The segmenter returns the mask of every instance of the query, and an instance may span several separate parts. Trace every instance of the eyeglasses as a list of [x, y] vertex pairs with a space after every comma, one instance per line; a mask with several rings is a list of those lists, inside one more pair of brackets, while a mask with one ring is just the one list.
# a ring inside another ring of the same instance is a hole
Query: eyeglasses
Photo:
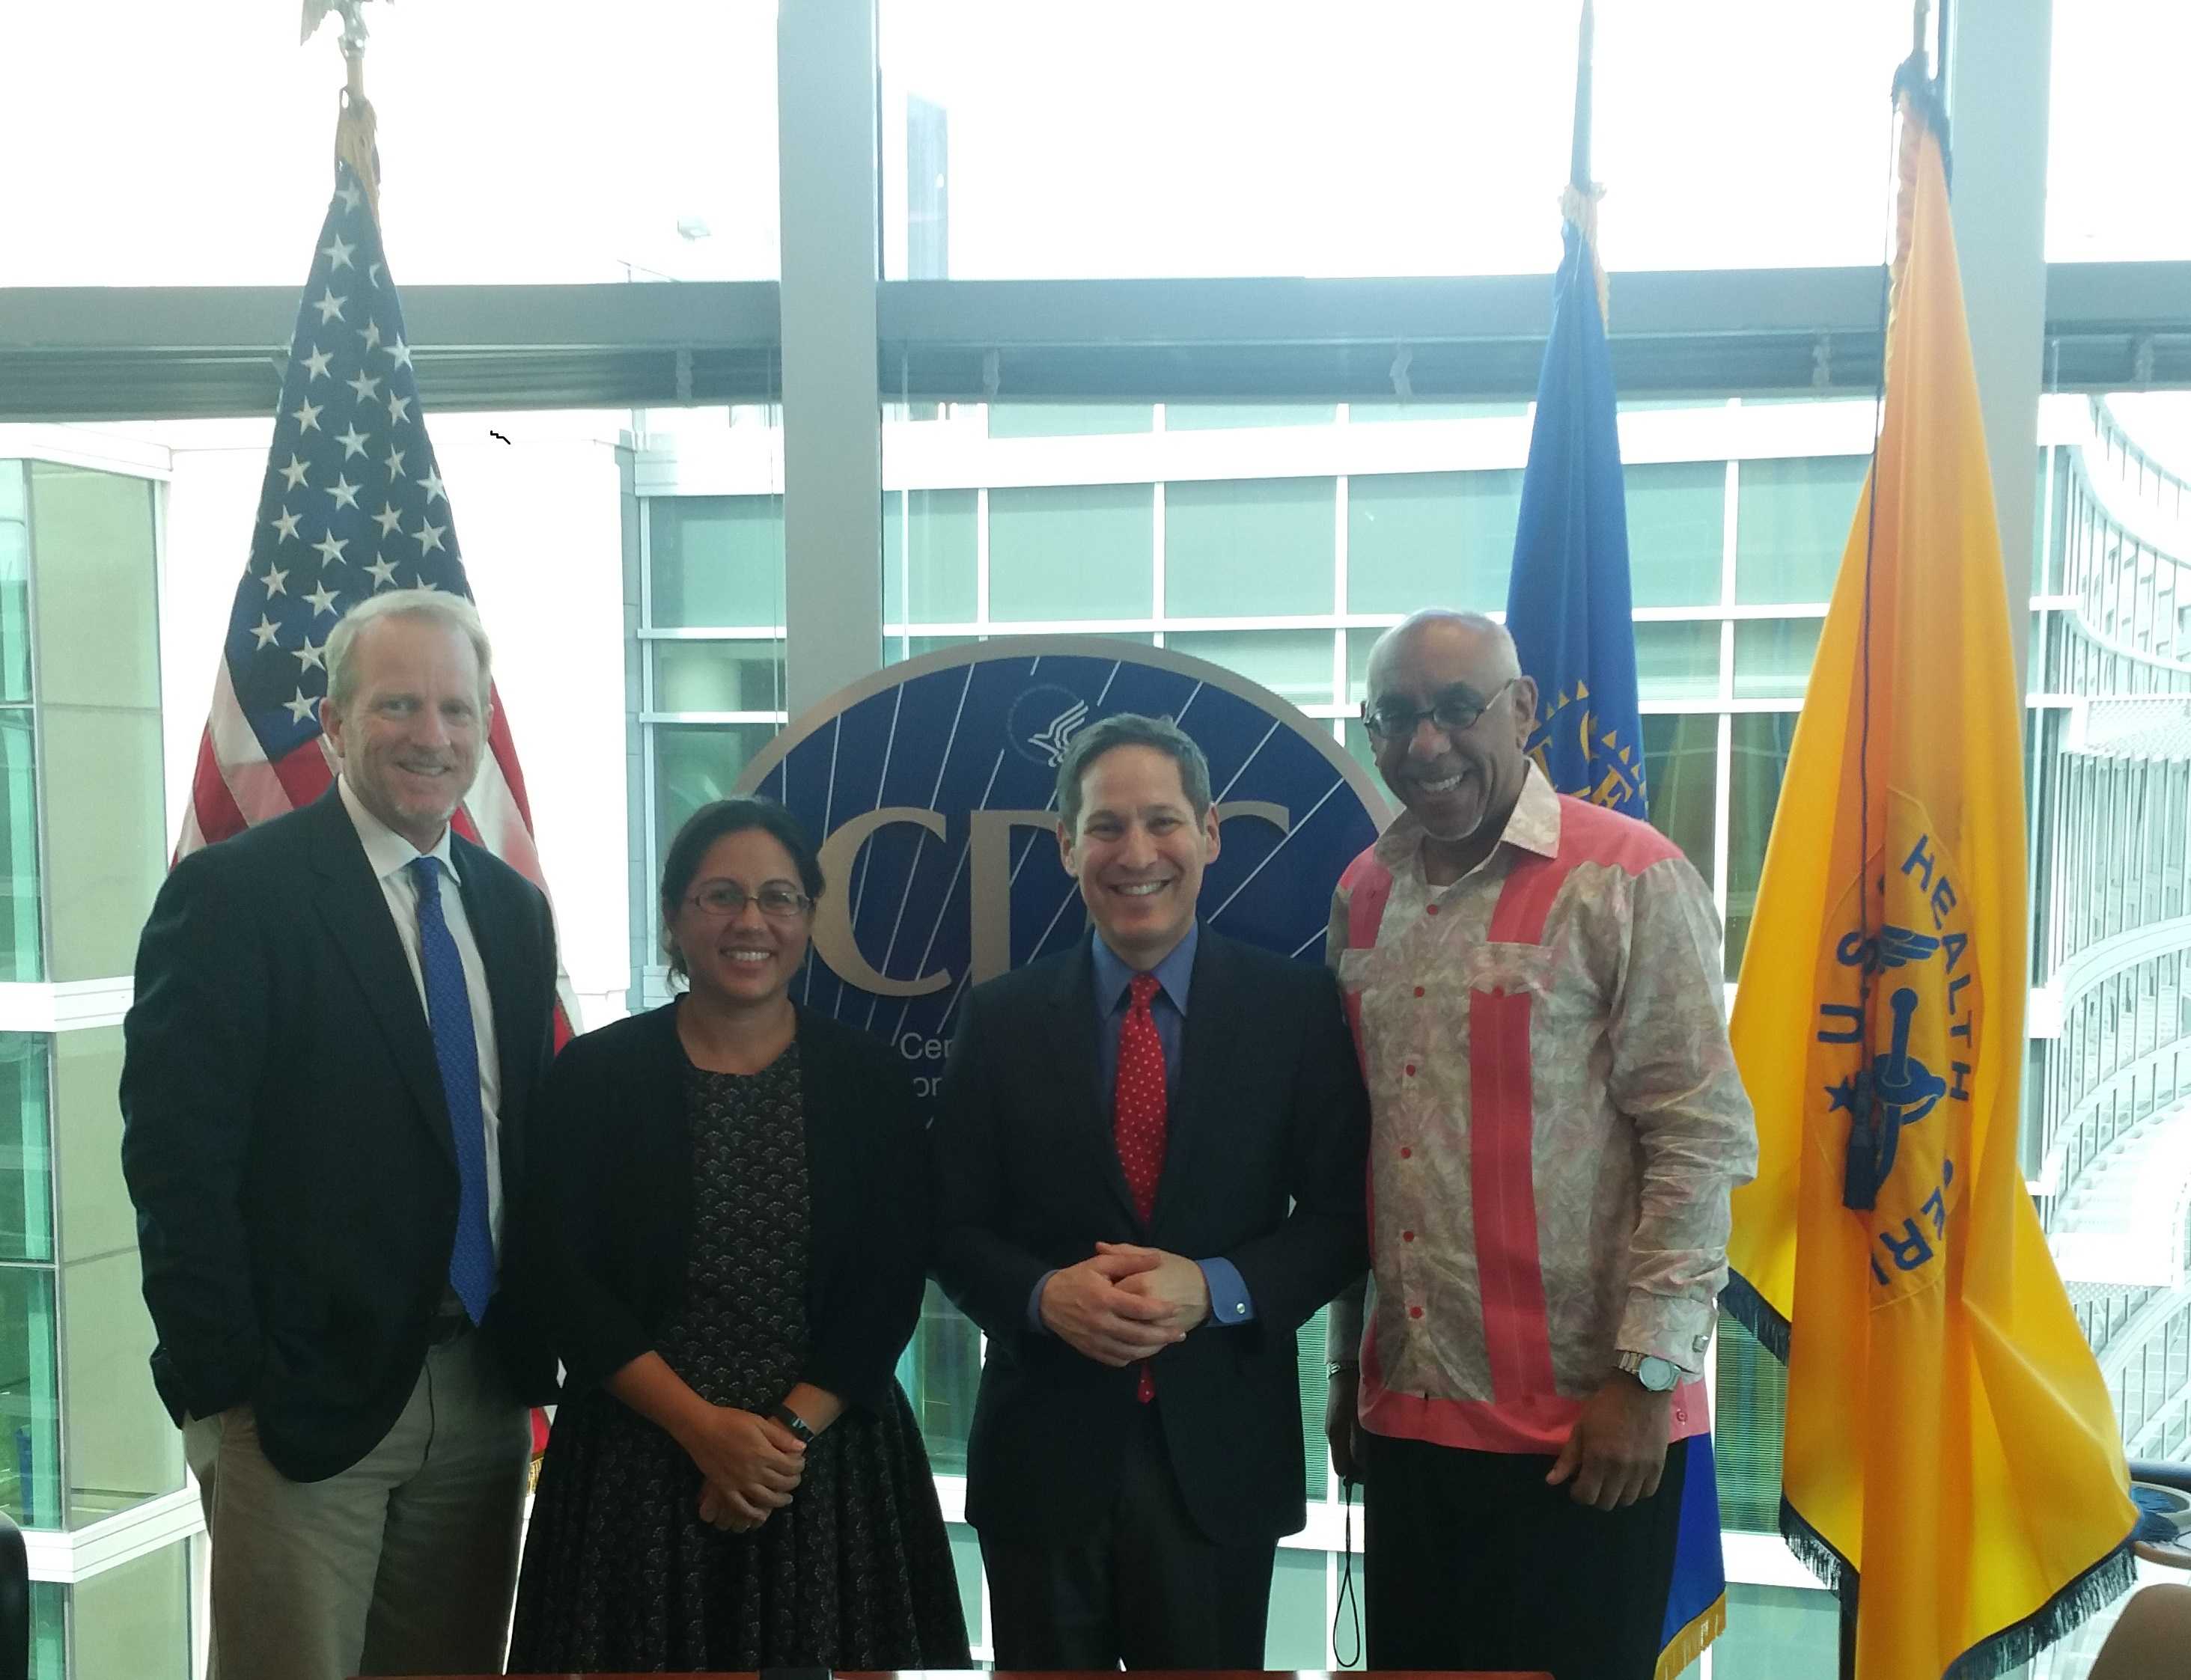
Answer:
[[782, 883], [767, 883], [755, 894], [750, 894], [736, 882], [721, 880], [709, 882], [686, 900], [709, 915], [731, 919], [742, 914], [748, 902], [756, 902], [763, 916], [771, 920], [791, 921], [801, 917], [812, 905], [813, 899]]
[[1393, 700], [1364, 704], [1361, 716], [1367, 732], [1377, 738], [1387, 741], [1410, 739], [1425, 718], [1448, 735], [1469, 730], [1517, 678], [1508, 678], [1481, 702], [1461, 689], [1450, 690], [1438, 696], [1428, 708], [1416, 709]]

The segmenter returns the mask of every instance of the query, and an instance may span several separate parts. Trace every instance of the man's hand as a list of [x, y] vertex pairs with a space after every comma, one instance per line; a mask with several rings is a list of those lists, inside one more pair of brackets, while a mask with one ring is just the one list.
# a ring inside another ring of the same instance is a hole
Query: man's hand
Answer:
[[1167, 1251], [1135, 1245], [1097, 1243], [1098, 1257], [1124, 1257], [1147, 1266], [1119, 1281], [1121, 1291], [1162, 1305], [1167, 1311], [1169, 1325], [1183, 1335], [1207, 1320], [1211, 1309], [1207, 1279], [1198, 1263]]
[[1572, 1479], [1571, 1497], [1579, 1503], [1608, 1512], [1653, 1496], [1659, 1486], [1666, 1456], [1668, 1419], [1673, 1393], [1648, 1391], [1631, 1375], [1619, 1373], [1609, 1378], [1586, 1402], [1546, 1482], [1556, 1487]]
[[1358, 1365], [1343, 1365], [1329, 1378], [1325, 1423], [1326, 1435], [1334, 1468], [1344, 1482], [1361, 1480], [1363, 1455], [1358, 1411]]
[[1184, 1331], [1171, 1327], [1172, 1309], [1164, 1303], [1124, 1290], [1121, 1282], [1153, 1271], [1164, 1257], [1156, 1251], [1141, 1249], [1099, 1255], [1053, 1274], [1044, 1284], [1039, 1305], [1044, 1325], [1081, 1354], [1106, 1365], [1118, 1369], [1141, 1361], [1184, 1337]]

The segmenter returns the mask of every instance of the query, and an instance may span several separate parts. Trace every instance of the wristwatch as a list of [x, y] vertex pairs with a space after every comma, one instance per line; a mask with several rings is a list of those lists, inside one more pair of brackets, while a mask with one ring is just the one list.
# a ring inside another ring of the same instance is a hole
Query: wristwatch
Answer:
[[790, 1432], [802, 1443], [810, 1444], [815, 1440], [815, 1434], [811, 1426], [786, 1404], [779, 1402], [771, 1410], [771, 1416]]
[[1617, 1353], [1616, 1364], [1619, 1370], [1634, 1376], [1646, 1390], [1653, 1393], [1669, 1393], [1677, 1386], [1681, 1375], [1680, 1370], [1672, 1362], [1656, 1356], [1624, 1350]]

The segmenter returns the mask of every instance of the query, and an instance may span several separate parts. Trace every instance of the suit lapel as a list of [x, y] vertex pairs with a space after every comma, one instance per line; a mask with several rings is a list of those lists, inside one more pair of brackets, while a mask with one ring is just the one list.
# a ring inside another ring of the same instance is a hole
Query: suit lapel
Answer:
[[1119, 1160], [1110, 1117], [1102, 1101], [1092, 960], [1084, 938], [1073, 960], [1061, 966], [1059, 981], [1050, 996], [1048, 1064], [1065, 1119], [1067, 1135], [1084, 1149], [1091, 1167], [1128, 1218], [1140, 1224]]
[[311, 809], [318, 820], [313, 838], [313, 862], [322, 884], [315, 907], [330, 937], [354, 973], [392, 1055], [439, 1145], [455, 1164], [450, 1122], [426, 1014], [379, 882], [373, 874], [338, 790], [332, 787]]

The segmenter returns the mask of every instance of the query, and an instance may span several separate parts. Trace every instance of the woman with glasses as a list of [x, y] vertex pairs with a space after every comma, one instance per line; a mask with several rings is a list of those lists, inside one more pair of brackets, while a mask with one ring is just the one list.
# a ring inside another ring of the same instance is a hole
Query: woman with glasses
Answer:
[[529, 1117], [528, 1194], [556, 1244], [547, 1329], [568, 1373], [527, 1535], [509, 1663], [509, 1671], [960, 1668], [971, 1666], [950, 1552], [922, 1442], [893, 1369], [917, 1322], [924, 1286], [924, 1149], [910, 1078], [882, 1044], [792, 1002], [823, 880], [812, 845], [789, 812], [769, 801], [740, 797], [703, 807], [678, 832], [665, 862], [660, 896], [670, 970], [688, 986], [671, 1004], [578, 1038], [556, 1061]]

